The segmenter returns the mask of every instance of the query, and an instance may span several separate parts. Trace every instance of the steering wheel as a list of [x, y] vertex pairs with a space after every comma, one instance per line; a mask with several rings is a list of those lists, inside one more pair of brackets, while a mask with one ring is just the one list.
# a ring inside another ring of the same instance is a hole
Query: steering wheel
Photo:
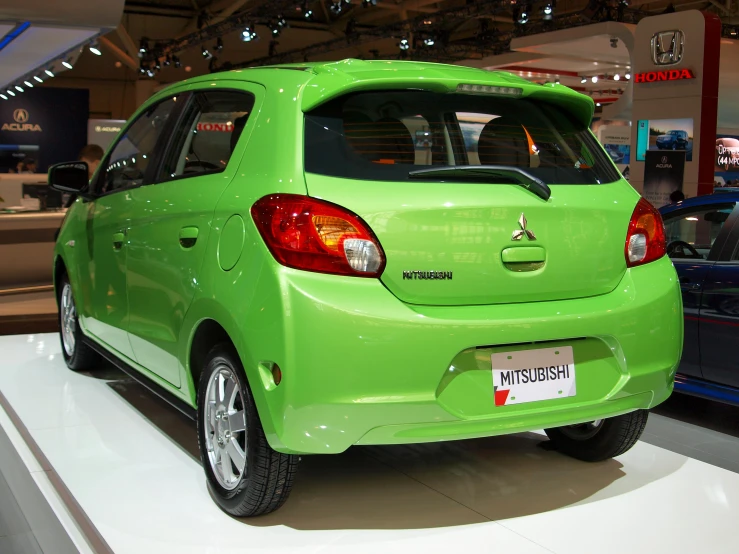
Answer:
[[216, 170], [221, 169], [218, 165], [205, 161], [195, 160], [186, 162], [184, 167], [184, 171], [193, 170], [206, 170], [204, 171], [212, 170]]
[[675, 257], [682, 258], [703, 259], [703, 257], [693, 246], [686, 242], [681, 240], [671, 241], [667, 246], [667, 253], [670, 258]]

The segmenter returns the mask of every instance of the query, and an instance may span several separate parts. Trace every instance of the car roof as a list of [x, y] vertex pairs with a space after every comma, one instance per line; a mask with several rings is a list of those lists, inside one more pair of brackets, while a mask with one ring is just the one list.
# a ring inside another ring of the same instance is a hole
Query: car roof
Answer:
[[698, 196], [696, 197], [687, 199], [677, 203], [664, 206], [659, 209], [662, 215], [666, 215], [673, 212], [687, 208], [705, 206], [722, 203], [731, 202], [739, 202], [739, 188], [734, 192], [723, 192], [715, 194]]
[[[325, 102], [349, 92], [396, 88], [429, 90], [441, 92], [454, 92], [460, 84], [500, 87], [509, 93], [519, 89], [518, 96], [552, 102], [568, 110], [584, 124], [589, 125], [593, 115], [594, 103], [592, 98], [555, 83], [541, 85], [504, 71], [490, 71], [466, 66], [399, 60], [368, 60], [346, 59], [341, 61], [300, 63], [239, 69], [196, 77], [172, 85], [157, 93], [157, 99], [169, 94], [171, 90], [182, 85], [205, 85], [224, 80], [239, 80], [255, 82], [268, 87], [280, 87], [285, 80], [285, 71], [293, 72], [290, 81], [301, 85], [302, 93], [301, 108], [306, 112]], [[494, 94], [506, 94], [500, 90]]]

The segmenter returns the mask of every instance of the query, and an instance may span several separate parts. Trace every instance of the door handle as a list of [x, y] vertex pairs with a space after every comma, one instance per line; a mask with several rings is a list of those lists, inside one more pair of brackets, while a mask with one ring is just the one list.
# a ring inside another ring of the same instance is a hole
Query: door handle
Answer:
[[180, 228], [179, 235], [179, 239], [180, 245], [184, 248], [192, 248], [196, 243], [199, 233], [199, 228], [192, 226]]
[[697, 290], [701, 288], [701, 284], [692, 282], [689, 278], [680, 278], [680, 285], [682, 290], [692, 291]]
[[113, 234], [113, 246], [115, 250], [120, 250], [122, 247], [125, 240], [125, 232], [118, 232]]

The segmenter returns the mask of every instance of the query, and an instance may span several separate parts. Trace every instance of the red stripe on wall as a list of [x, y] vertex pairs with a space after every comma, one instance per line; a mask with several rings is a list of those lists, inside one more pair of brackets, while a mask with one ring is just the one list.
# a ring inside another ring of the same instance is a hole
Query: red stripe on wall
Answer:
[[702, 12], [705, 22], [704, 56], [702, 71], [701, 126], [700, 127], [700, 150], [698, 172], [698, 195], [712, 194], [713, 190], [716, 130], [717, 125], [721, 35], [721, 21], [715, 13]]

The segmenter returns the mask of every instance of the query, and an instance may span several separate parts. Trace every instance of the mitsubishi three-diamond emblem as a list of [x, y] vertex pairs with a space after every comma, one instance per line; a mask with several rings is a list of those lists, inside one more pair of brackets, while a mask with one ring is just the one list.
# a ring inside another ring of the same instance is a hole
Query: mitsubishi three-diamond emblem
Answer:
[[530, 240], [536, 240], [536, 237], [533, 231], [527, 229], [527, 220], [523, 212], [518, 221], [520, 229], [514, 230], [512, 236], [512, 241], [519, 241], [525, 236]]

